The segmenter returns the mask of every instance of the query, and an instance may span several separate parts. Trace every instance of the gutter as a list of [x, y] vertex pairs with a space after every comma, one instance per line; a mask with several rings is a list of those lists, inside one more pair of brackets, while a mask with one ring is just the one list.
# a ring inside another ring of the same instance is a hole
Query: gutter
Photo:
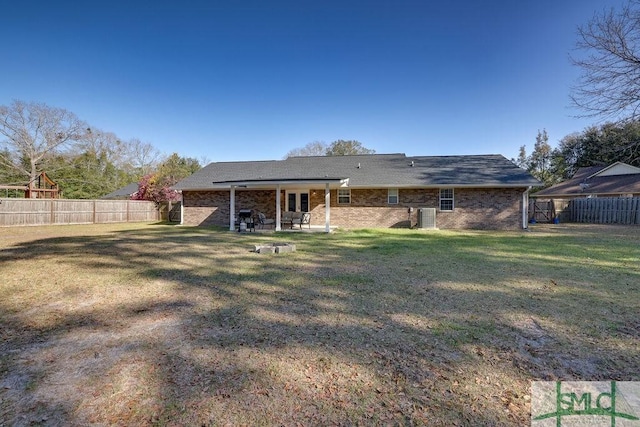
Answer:
[[529, 229], [528, 228], [528, 212], [529, 198], [529, 194], [532, 189], [532, 186], [529, 186], [524, 192], [522, 196], [522, 207], [523, 205], [522, 214], [522, 228], [525, 230]]

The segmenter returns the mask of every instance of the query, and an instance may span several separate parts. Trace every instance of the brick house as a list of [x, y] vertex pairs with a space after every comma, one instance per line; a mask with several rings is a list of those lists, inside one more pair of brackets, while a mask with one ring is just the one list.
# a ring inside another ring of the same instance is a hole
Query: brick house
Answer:
[[418, 214], [425, 208], [434, 208], [436, 225], [442, 229], [518, 229], [527, 227], [528, 194], [531, 187], [540, 185], [539, 181], [501, 155], [433, 156], [408, 157], [403, 154], [375, 154], [348, 156], [296, 157], [273, 161], [213, 162], [174, 186], [183, 196], [181, 225], [223, 225], [234, 229], [233, 220], [240, 209], [255, 209], [275, 220], [275, 229], [279, 230], [282, 211], [310, 212], [312, 226], [351, 228], [382, 228], [415, 226], [418, 222]]

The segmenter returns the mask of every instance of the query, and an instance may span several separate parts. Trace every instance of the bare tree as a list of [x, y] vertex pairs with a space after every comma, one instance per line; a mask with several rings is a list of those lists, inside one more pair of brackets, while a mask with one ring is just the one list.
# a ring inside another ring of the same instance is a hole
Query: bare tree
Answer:
[[366, 148], [359, 141], [353, 140], [337, 140], [328, 145], [322, 141], [316, 141], [309, 143], [303, 147], [289, 151], [284, 158], [306, 156], [338, 156], [364, 154], [375, 154], [375, 150]]
[[162, 159], [162, 155], [159, 150], [149, 143], [145, 143], [136, 138], [130, 140], [126, 143], [129, 161], [129, 164], [136, 170], [139, 175], [145, 175], [156, 169]]
[[110, 160], [116, 165], [120, 166], [125, 162], [126, 152], [126, 144], [121, 141], [113, 132], [106, 132], [96, 128], [90, 127], [80, 144], [81, 150], [87, 152], [101, 153], [102, 152], [108, 153]]
[[319, 156], [323, 156], [327, 153], [328, 146], [325, 142], [321, 141], [314, 141], [305, 145], [304, 147], [291, 150], [286, 154], [285, 158], [294, 157]]
[[586, 117], [600, 117], [604, 119], [623, 120], [636, 120], [640, 112], [640, 0], [631, 0], [618, 11], [611, 9], [595, 15], [587, 24], [578, 28], [579, 39], [576, 45], [578, 50], [585, 54], [579, 57], [571, 56], [572, 63], [582, 69], [582, 74], [571, 94], [572, 103], [584, 111]]
[[63, 109], [51, 107], [41, 103], [29, 103], [16, 100], [7, 106], [0, 106], [0, 163], [5, 167], [12, 169], [31, 180], [35, 179], [41, 171], [41, 164], [45, 159], [68, 148], [82, 139], [88, 127], [72, 113]]
[[97, 153], [103, 153], [111, 163], [133, 177], [137, 179], [155, 170], [163, 160], [163, 156], [158, 149], [151, 144], [143, 142], [136, 138], [125, 141], [121, 140], [118, 136], [111, 132], [106, 132], [96, 128], [90, 128], [80, 144], [82, 151]]

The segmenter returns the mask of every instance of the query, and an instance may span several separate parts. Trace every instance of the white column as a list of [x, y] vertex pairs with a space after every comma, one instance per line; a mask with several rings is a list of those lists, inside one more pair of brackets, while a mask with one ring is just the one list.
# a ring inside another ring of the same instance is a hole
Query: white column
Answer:
[[276, 212], [275, 227], [275, 231], [281, 231], [281, 188], [279, 183], [276, 187]]
[[522, 202], [522, 228], [527, 230], [528, 226], [528, 213], [529, 197], [529, 193], [532, 187], [528, 187], [528, 189], [523, 193]]
[[235, 231], [235, 226], [234, 222], [235, 216], [235, 186], [232, 185], [230, 188], [230, 219], [230, 223], [229, 230], [231, 231]]
[[326, 183], [325, 188], [325, 232], [329, 233], [330, 231], [330, 192], [329, 183]]

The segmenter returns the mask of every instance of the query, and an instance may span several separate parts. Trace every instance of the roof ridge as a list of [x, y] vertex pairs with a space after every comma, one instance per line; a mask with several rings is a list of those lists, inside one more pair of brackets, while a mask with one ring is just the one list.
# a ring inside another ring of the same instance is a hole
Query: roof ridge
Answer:
[[416, 156], [409, 156], [409, 158], [436, 158], [457, 157], [482, 157], [493, 156], [504, 157], [504, 155], [502, 154], [496, 153], [490, 154], [492, 153], [488, 153], [486, 154], [462, 154], [440, 155], [428, 155], [424, 156], [420, 155]]
[[406, 157], [406, 153], [374, 153], [372, 154], [360, 154], [338, 155], [324, 155], [302, 156], [291, 156], [283, 160], [293, 159], [306, 158], [330, 158], [353, 157], [371, 157], [394, 156], [401, 156]]
[[213, 161], [207, 164], [206, 166], [208, 166], [212, 164], [229, 164], [250, 163], [265, 163], [283, 161], [281, 160], [276, 160], [273, 159], [269, 160], [249, 160], [229, 161], [218, 161], [220, 162]]

